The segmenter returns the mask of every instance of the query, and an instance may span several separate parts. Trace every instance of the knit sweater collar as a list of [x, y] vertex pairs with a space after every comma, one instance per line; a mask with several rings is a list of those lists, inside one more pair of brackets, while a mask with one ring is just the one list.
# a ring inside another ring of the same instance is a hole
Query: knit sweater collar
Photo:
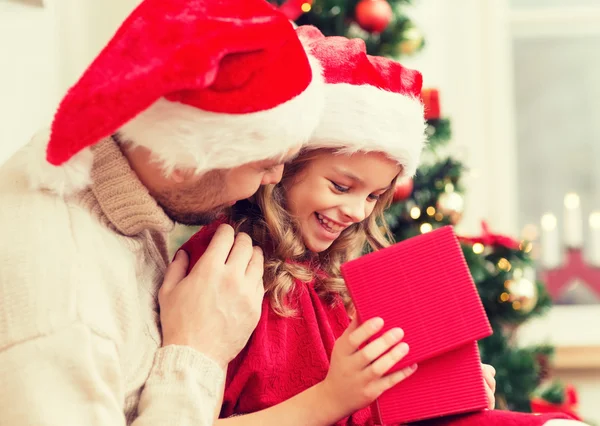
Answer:
[[92, 182], [91, 189], [106, 218], [121, 233], [128, 236], [134, 236], [146, 230], [165, 232], [169, 232], [173, 229], [174, 224], [165, 213], [148, 191], [131, 168], [127, 159], [123, 154], [119, 146], [113, 138], [108, 138], [94, 145], [94, 162], [92, 170]]

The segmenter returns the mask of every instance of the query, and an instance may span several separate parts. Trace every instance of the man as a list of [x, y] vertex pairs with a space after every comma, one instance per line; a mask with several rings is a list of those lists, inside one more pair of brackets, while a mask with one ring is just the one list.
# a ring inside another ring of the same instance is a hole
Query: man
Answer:
[[0, 378], [0, 425], [212, 425], [227, 364], [243, 347], [258, 320], [262, 296], [262, 255], [246, 235], [234, 236], [231, 227], [221, 227], [205, 255], [186, 278], [187, 256], [180, 252], [167, 271], [166, 236], [175, 223], [202, 224], [211, 220], [221, 209], [253, 194], [260, 185], [280, 181], [283, 164], [306, 141], [317, 123], [323, 103], [319, 73], [312, 73], [310, 62], [288, 20], [263, 0], [145, 0], [132, 14], [61, 102], [49, 134], [37, 137], [0, 169]]

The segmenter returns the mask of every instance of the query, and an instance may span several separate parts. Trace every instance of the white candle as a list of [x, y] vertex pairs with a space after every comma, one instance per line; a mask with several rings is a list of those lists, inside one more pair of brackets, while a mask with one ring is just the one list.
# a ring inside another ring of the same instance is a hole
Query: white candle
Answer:
[[557, 225], [557, 219], [552, 213], [545, 213], [541, 219], [541, 229], [542, 229], [540, 241], [541, 247], [541, 260], [542, 266], [546, 269], [553, 269], [557, 268], [562, 264], [560, 240]]
[[583, 230], [582, 217], [580, 205], [580, 197], [575, 193], [569, 193], [565, 195], [564, 202], [565, 209], [564, 212], [564, 239], [565, 245], [569, 248], [581, 248], [583, 241]]
[[600, 212], [597, 211], [590, 214], [589, 219], [589, 233], [588, 248], [589, 250], [588, 255], [588, 259], [592, 265], [600, 267]]

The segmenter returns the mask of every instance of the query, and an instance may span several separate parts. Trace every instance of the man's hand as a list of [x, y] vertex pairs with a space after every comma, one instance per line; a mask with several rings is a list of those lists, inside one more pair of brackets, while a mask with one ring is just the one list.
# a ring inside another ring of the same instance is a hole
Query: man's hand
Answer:
[[189, 346], [210, 357], [225, 369], [228, 363], [243, 349], [259, 320], [264, 292], [262, 279], [264, 258], [260, 248], [252, 246], [251, 238], [242, 232], [235, 237], [233, 229], [230, 225], [220, 225], [207, 249], [187, 276], [188, 256], [184, 251], [180, 250], [167, 270], [163, 284], [159, 292], [160, 317], [162, 325], [163, 346], [172, 345]]
[[495, 398], [494, 393], [495, 395], [496, 385], [495, 376], [496, 372], [493, 366], [485, 364], [482, 364], [482, 368], [486, 390], [488, 401], [488, 409], [495, 409]]

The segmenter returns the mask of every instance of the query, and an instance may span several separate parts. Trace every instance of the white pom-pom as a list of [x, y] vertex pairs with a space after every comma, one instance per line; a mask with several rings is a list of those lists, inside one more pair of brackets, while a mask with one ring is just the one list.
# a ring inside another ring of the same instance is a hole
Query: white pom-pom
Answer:
[[91, 183], [91, 171], [93, 163], [93, 154], [89, 148], [84, 149], [75, 155], [69, 160], [60, 166], [55, 166], [49, 163], [46, 159], [46, 150], [50, 135], [50, 129], [44, 129], [36, 134], [25, 148], [26, 153], [23, 166], [29, 178], [31, 189], [44, 189], [55, 193], [61, 196], [65, 196], [83, 189]]

